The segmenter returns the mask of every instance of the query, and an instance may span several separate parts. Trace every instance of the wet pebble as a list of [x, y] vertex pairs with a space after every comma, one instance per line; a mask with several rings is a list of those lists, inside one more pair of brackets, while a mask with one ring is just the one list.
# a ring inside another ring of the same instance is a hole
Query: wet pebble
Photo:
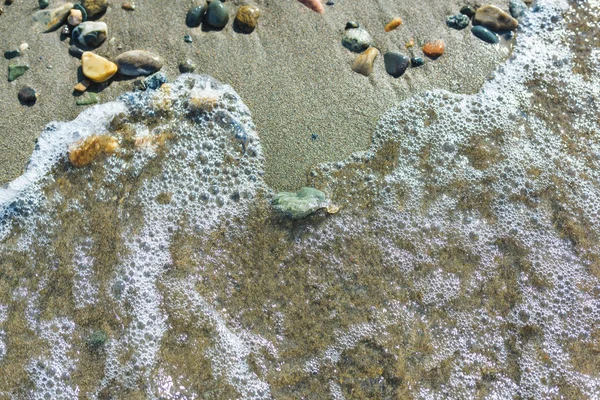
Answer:
[[15, 50], [8, 50], [4, 52], [4, 57], [7, 59], [12, 59], [20, 56], [21, 55], [21, 51], [17, 49]]
[[472, 27], [471, 32], [478, 38], [483, 41], [491, 44], [495, 44], [499, 42], [499, 38], [495, 33], [483, 26], [479, 25]]
[[420, 57], [414, 57], [410, 60], [412, 68], [413, 67], [418, 67], [424, 65], [425, 63], [424, 59]]
[[469, 17], [464, 14], [455, 14], [457, 15], [448, 16], [446, 20], [446, 23], [448, 27], [458, 30], [462, 30], [468, 26], [470, 21]]
[[71, 32], [70, 27], [68, 25], [64, 25], [62, 29], [61, 30], [61, 35], [65, 36], [69, 36]]
[[364, 51], [369, 47], [373, 45], [373, 40], [369, 33], [365, 29], [358, 27], [360, 28], [347, 29], [342, 41], [343, 46], [354, 52], [360, 53]]
[[79, 58], [83, 55], [84, 51], [78, 47], [74, 45], [71, 45], [69, 48], [69, 54], [74, 57]]
[[386, 71], [388, 74], [396, 78], [402, 76], [405, 72], [410, 64], [410, 58], [402, 54], [395, 52], [386, 52], [384, 55], [384, 63]]
[[473, 19], [473, 25], [481, 25], [493, 31], [504, 31], [517, 29], [518, 21], [502, 10], [495, 6], [491, 5], [485, 5], [479, 8], [478, 8]]
[[102, 15], [106, 10], [108, 6], [108, 0], [81, 0], [81, 4], [85, 9], [87, 13], [88, 18], [95, 19]]
[[521, 0], [511, 0], [509, 4], [509, 11], [512, 17], [518, 20], [521, 20], [526, 13], [528, 9], [527, 5]]
[[474, 16], [475, 14], [475, 10], [472, 6], [468, 5], [464, 5], [460, 10], [460, 13], [465, 15], [470, 18]]
[[244, 5], [239, 8], [236, 15], [234, 22], [236, 28], [240, 31], [246, 33], [251, 33], [256, 27], [258, 23], [258, 19], [260, 15], [260, 11], [257, 7], [249, 5]]
[[163, 64], [159, 56], [143, 50], [133, 50], [121, 54], [116, 57], [115, 61], [118, 67], [118, 70], [121, 75], [130, 76], [134, 76], [149, 75], [161, 69]]
[[180, 63], [179, 65], [179, 69], [181, 73], [189, 73], [194, 71], [196, 67], [194, 63], [190, 60], [186, 60], [186, 61]]
[[13, 64], [8, 66], [8, 81], [11, 82], [15, 80], [27, 72], [30, 68], [28, 65], [22, 64]]
[[373, 69], [373, 64], [379, 53], [379, 51], [374, 47], [370, 47], [359, 55], [357, 57], [353, 63], [351, 67], [353, 71], [361, 74], [365, 76], [369, 76]]
[[70, 14], [67, 20], [68, 24], [72, 26], [77, 26], [83, 22], [83, 15], [81, 11], [82, 10], [76, 9], [75, 8], [70, 10]]
[[164, 73], [160, 72], [148, 77], [143, 80], [144, 87], [147, 89], [151, 89], [155, 90], [159, 88], [164, 84], [168, 82], [168, 78], [167, 77]]
[[99, 102], [99, 98], [97, 94], [98, 93], [90, 92], [86, 92], [85, 94], [77, 98], [76, 103], [76, 105], [81, 106], [90, 105], [95, 104]]
[[359, 28], [359, 24], [357, 22], [353, 21], [348, 21], [345, 26], [345, 30], [357, 28]]
[[116, 74], [118, 68], [116, 64], [102, 57], [91, 52], [84, 52], [81, 57], [83, 74], [92, 81], [97, 83], [101, 83], [106, 81]]
[[19, 90], [18, 95], [18, 100], [19, 100], [21, 104], [31, 106], [35, 104], [37, 100], [37, 95], [36, 91], [32, 88], [27, 86], [25, 86]]
[[192, 37], [188, 34], [184, 35], [184, 41], [187, 43], [192, 43], [193, 41]]
[[49, 0], [38, 0], [38, 5], [40, 9], [45, 9], [49, 4]]
[[207, 7], [206, 3], [198, 6], [192, 7], [188, 12], [186, 16], [186, 25], [189, 27], [197, 27], [201, 24], [206, 12]]
[[100, 46], [106, 39], [108, 33], [107, 24], [103, 22], [98, 22], [88, 21], [80, 24], [76, 27], [73, 31], [72, 37], [81, 44], [88, 47], [93, 48]]
[[227, 6], [220, 0], [213, 0], [209, 5], [206, 12], [205, 18], [205, 22], [212, 27], [218, 29], [222, 28], [226, 25], [229, 20], [229, 11]]

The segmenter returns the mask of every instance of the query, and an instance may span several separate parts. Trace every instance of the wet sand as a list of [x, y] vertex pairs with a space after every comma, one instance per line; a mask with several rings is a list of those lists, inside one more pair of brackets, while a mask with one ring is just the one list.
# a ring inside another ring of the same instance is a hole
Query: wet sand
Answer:
[[[171, 79], [179, 74], [178, 63], [190, 58], [196, 65], [196, 73], [207, 74], [229, 84], [239, 93], [251, 110], [266, 156], [266, 182], [277, 189], [293, 189], [304, 185], [306, 175], [316, 163], [341, 159], [353, 152], [367, 148], [371, 134], [382, 113], [404, 98], [429, 89], [440, 88], [462, 93], [475, 92], [509, 51], [507, 46], [490, 46], [473, 37], [468, 29], [457, 31], [446, 27], [445, 17], [458, 12], [463, 1], [408, 0], [400, 2], [385, 0], [337, 0], [334, 6], [326, 6], [325, 15], [317, 14], [295, 0], [226, 1], [230, 8], [230, 23], [221, 31], [204, 31], [201, 27], [191, 29], [185, 26], [185, 15], [191, 3], [150, 0], [137, 0], [134, 12], [121, 9], [121, 1], [113, 1], [101, 20], [109, 24], [108, 40], [94, 52], [112, 59], [122, 52], [134, 49], [144, 49], [160, 55], [166, 61], [163, 70]], [[6, 71], [9, 64], [26, 62], [32, 69], [12, 83], [0, 78], [0, 185], [20, 175], [35, 144], [35, 140], [46, 124], [54, 120], [67, 121], [77, 116], [85, 108], [76, 104], [73, 92], [80, 60], [69, 55], [69, 39], [61, 41], [59, 31], [42, 34], [35, 30], [32, 16], [37, 10], [37, 2], [14, 1], [0, 17], [0, 50], [16, 49], [23, 41], [30, 45], [21, 57], [12, 60], [0, 59], [0, 69]], [[410, 55], [403, 45], [411, 38], [415, 40], [414, 55], [422, 56], [420, 45], [441, 38], [446, 42], [446, 53], [436, 61], [428, 60], [425, 66], [408, 70], [404, 76], [394, 79], [385, 72], [382, 55], [376, 60], [373, 73], [368, 78], [353, 72], [349, 66], [356, 56], [340, 44], [347, 20], [355, 20], [369, 31], [382, 54], [387, 50], [398, 51]], [[232, 23], [237, 7], [244, 3], [256, 4], [261, 10], [258, 28], [250, 35], [235, 32]], [[133, 88], [131, 80], [113, 80], [107, 85], [96, 87], [102, 102], [110, 101]], [[34, 107], [20, 106], [16, 93], [24, 85], [32, 86], [40, 95]], [[404, 22], [396, 31], [385, 33], [384, 25], [398, 15]], [[491, 2], [506, 10], [508, 0]], [[184, 34], [193, 36], [193, 43], [184, 43]], [[52, 1], [49, 8], [61, 5], [61, 1]]]

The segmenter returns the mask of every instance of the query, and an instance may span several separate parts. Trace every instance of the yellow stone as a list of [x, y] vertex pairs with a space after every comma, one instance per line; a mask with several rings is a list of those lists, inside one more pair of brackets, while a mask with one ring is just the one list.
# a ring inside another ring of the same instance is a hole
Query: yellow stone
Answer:
[[90, 85], [91, 84], [89, 80], [85, 79], [80, 82], [74, 87], [74, 90], [78, 92], [85, 92]]
[[82, 167], [88, 165], [95, 159], [102, 154], [110, 154], [115, 152], [118, 148], [119, 144], [116, 138], [106, 135], [94, 135], [78, 141], [70, 145], [68, 151], [69, 161], [76, 167]]
[[116, 74], [118, 68], [116, 64], [100, 56], [88, 51], [89, 52], [84, 52], [81, 58], [82, 64], [83, 74], [92, 81], [97, 83], [101, 83], [106, 81]]
[[355, 60], [352, 65], [352, 70], [365, 76], [369, 76], [373, 69], [373, 64], [375, 60], [379, 53], [377, 49], [373, 47], [369, 47], [369, 48], [360, 54]]

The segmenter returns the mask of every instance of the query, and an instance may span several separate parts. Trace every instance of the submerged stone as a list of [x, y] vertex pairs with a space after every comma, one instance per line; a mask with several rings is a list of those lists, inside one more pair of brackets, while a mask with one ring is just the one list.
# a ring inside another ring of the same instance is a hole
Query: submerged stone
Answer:
[[503, 31], [516, 29], [518, 25], [518, 21], [507, 13], [495, 6], [491, 5], [486, 5], [477, 9], [473, 21], [473, 25], [481, 25], [493, 31]]
[[317, 189], [309, 187], [303, 187], [297, 193], [287, 192], [281, 192], [275, 195], [272, 201], [274, 209], [287, 217], [294, 219], [300, 219], [310, 215], [321, 209], [328, 207], [330, 203], [327, 199], [326, 195], [321, 191]]
[[474, 26], [471, 28], [471, 32], [482, 41], [492, 44], [495, 44], [499, 42], [499, 37], [495, 33], [488, 29], [483, 26]]
[[525, 15], [528, 9], [528, 6], [521, 0], [511, 0], [509, 4], [509, 11], [512, 17], [518, 20], [518, 21], [522, 19]]
[[74, 143], [69, 146], [68, 156], [69, 160], [73, 166], [80, 168], [88, 165], [101, 155], [114, 153], [119, 148], [119, 143], [117, 139], [108, 135], [93, 135]]

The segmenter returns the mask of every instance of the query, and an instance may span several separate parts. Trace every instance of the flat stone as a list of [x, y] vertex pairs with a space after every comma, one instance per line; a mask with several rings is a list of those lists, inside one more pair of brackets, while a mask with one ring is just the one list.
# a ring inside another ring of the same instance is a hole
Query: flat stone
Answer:
[[359, 27], [360, 28], [355, 28], [346, 30], [345, 34], [342, 40], [343, 46], [354, 52], [359, 53], [364, 51], [371, 46], [373, 46], [373, 40], [370, 34], [364, 29]]
[[163, 65], [162, 61], [159, 56], [143, 50], [133, 50], [121, 54], [116, 57], [115, 61], [118, 67], [118, 70], [121, 75], [136, 77], [136, 76], [149, 75], [161, 69]]
[[473, 25], [481, 25], [493, 31], [508, 31], [516, 29], [518, 25], [518, 21], [507, 13], [495, 6], [491, 5], [486, 5], [477, 9], [473, 21]]
[[88, 92], [83, 95], [77, 98], [76, 103], [76, 105], [81, 106], [90, 105], [95, 104], [99, 102], [99, 98], [97, 94], [98, 93]]
[[526, 3], [521, 0], [511, 0], [509, 4], [509, 11], [512, 17], [518, 20], [519, 21], [523, 18], [528, 10], [528, 7]]
[[387, 73], [393, 77], [397, 78], [403, 75], [409, 66], [410, 64], [410, 58], [402, 54], [395, 52], [386, 52], [384, 55], [384, 62], [385, 68]]
[[365, 76], [369, 76], [372, 72], [374, 62], [380, 52], [374, 47], [370, 47], [359, 55], [357, 57], [353, 63], [351, 67], [353, 71], [361, 74]]
[[101, 22], [88, 21], [80, 24], [76, 27], [73, 31], [72, 37], [84, 46], [91, 48], [95, 48], [101, 45], [105, 41], [108, 34], [107, 23]]
[[303, 187], [297, 193], [287, 192], [281, 192], [275, 195], [272, 201], [272, 204], [275, 210], [287, 217], [294, 219], [300, 219], [312, 214], [321, 209], [329, 207], [329, 202], [323, 192], [314, 188], [307, 187]]
[[194, 63], [190, 60], [186, 60], [186, 61], [180, 63], [179, 65], [179, 69], [181, 73], [189, 73], [194, 71], [196, 67]]
[[464, 14], [455, 14], [457, 15], [448, 16], [446, 19], [446, 23], [448, 27], [458, 30], [462, 30], [468, 26], [470, 21], [469, 17]]
[[19, 100], [21, 104], [30, 106], [36, 103], [37, 99], [37, 94], [36, 92], [33, 88], [26, 86], [22, 88], [21, 88], [18, 93], [18, 100]]
[[28, 65], [22, 64], [13, 64], [8, 66], [8, 81], [11, 82], [15, 80], [27, 72], [30, 68]]
[[42, 10], [35, 13], [33, 17], [34, 21], [40, 25], [39, 29], [43, 32], [49, 32], [53, 31], [57, 29], [64, 24], [70, 12], [73, 7], [73, 3], [68, 2], [58, 7], [50, 10]]
[[205, 18], [205, 22], [209, 25], [214, 28], [221, 29], [228, 23], [229, 19], [229, 12], [228, 8], [224, 3], [219, 0], [212, 0], [209, 5], [206, 12]]
[[105, 82], [117, 73], [118, 69], [116, 64], [100, 56], [88, 51], [89, 52], [84, 52], [81, 58], [83, 74], [89, 79], [94, 82], [99, 83]]
[[251, 33], [256, 27], [258, 23], [258, 19], [260, 15], [260, 11], [257, 7], [249, 5], [246, 5], [239, 7], [234, 22], [234, 26], [240, 31], [246, 33]]
[[75, 8], [70, 10], [70, 14], [67, 20], [68, 24], [72, 26], [77, 26], [83, 22], [83, 15], [81, 11], [82, 10], [76, 9]]
[[439, 40], [425, 44], [422, 48], [423, 53], [427, 56], [434, 59], [439, 57], [444, 54], [445, 50], [445, 45], [443, 40], [439, 39]]
[[189, 10], [186, 16], [186, 25], [191, 28], [200, 26], [204, 17], [206, 12], [207, 7], [206, 3], [195, 7], [194, 7]]
[[479, 39], [483, 41], [491, 44], [495, 44], [499, 42], [499, 37], [495, 33], [483, 26], [479, 25], [471, 27], [471, 31], [474, 36], [478, 37]]
[[91, 83], [89, 80], [85, 79], [84, 79], [75, 86], [74, 89], [75, 91], [83, 93], [84, 92], [87, 90]]
[[20, 56], [21, 55], [21, 51], [17, 49], [15, 50], [8, 50], [4, 52], [4, 57], [7, 59], [12, 59]]
[[81, 4], [85, 9], [87, 13], [88, 18], [94, 19], [98, 17], [103, 14], [106, 10], [108, 6], [108, 0], [81, 0]]

